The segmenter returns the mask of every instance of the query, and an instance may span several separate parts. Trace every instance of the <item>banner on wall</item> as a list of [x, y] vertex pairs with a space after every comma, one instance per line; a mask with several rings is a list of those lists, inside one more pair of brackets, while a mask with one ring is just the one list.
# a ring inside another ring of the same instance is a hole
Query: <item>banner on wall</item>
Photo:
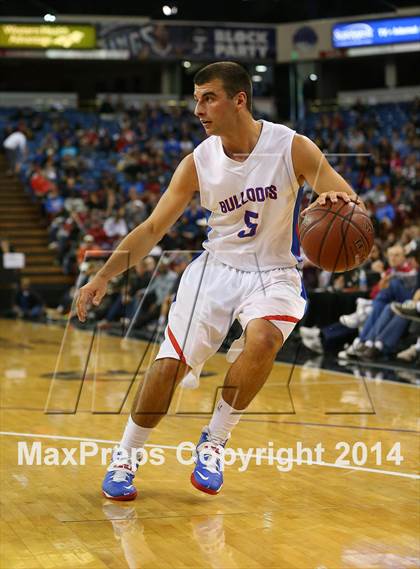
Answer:
[[131, 59], [169, 59], [212, 60], [229, 59], [249, 61], [276, 61], [276, 32], [275, 28], [257, 26], [253, 27], [229, 26], [219, 25], [215, 26], [195, 25], [169, 25], [157, 22], [144, 25], [106, 24], [98, 24], [98, 43], [100, 47], [109, 50], [128, 50]]
[[347, 22], [334, 25], [332, 29], [332, 43], [335, 48], [345, 48], [391, 44], [420, 41], [420, 16], [416, 17], [410, 17], [374, 20], [367, 20], [347, 23]]
[[0, 23], [0, 48], [15, 49], [48, 49], [52, 48], [57, 49], [94, 49], [96, 46], [96, 33], [95, 26], [91, 25], [67, 24], [37, 24], [27, 23], [23, 24], [19, 23]]

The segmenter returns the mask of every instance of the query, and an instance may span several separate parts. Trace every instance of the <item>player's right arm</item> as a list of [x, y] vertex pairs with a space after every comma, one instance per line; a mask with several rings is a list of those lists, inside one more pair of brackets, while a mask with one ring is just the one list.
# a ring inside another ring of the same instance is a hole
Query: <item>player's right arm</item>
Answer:
[[79, 290], [77, 302], [77, 316], [81, 322], [86, 319], [88, 305], [92, 303], [97, 306], [105, 295], [108, 281], [112, 278], [138, 263], [159, 242], [169, 229], [179, 218], [193, 197], [194, 193], [199, 189], [199, 183], [194, 161], [193, 154], [189, 154], [180, 163], [174, 173], [168, 188], [159, 201], [149, 218], [133, 230], [122, 240], [109, 259], [92, 280]]

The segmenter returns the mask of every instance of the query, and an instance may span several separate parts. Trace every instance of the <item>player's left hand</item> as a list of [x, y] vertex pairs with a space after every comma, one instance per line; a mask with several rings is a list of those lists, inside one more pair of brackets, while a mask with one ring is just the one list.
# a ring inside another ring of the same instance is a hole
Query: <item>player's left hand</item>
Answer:
[[361, 199], [355, 194], [351, 195], [345, 192], [337, 192], [331, 191], [320, 194], [316, 200], [312, 204], [306, 208], [300, 213], [303, 218], [309, 210], [315, 207], [320, 206], [324, 206], [329, 199], [332, 203], [336, 203], [340, 198], [347, 203], [352, 201], [361, 207], [365, 211], [367, 211]]

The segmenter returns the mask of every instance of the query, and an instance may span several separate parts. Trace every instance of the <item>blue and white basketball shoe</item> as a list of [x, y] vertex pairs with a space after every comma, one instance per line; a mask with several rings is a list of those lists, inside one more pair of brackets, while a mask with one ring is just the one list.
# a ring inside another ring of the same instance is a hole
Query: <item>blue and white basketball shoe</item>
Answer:
[[126, 501], [135, 499], [137, 495], [137, 491], [132, 483], [139, 463], [131, 457], [124, 449], [118, 447], [113, 451], [112, 460], [107, 470], [102, 486], [102, 490], [105, 497], [109, 499], [121, 501]]
[[196, 465], [191, 477], [191, 482], [194, 487], [203, 492], [214, 495], [218, 493], [221, 489], [223, 484], [223, 457], [226, 440], [222, 444], [211, 439], [211, 434], [206, 426], [202, 432], [200, 439], [196, 448]]

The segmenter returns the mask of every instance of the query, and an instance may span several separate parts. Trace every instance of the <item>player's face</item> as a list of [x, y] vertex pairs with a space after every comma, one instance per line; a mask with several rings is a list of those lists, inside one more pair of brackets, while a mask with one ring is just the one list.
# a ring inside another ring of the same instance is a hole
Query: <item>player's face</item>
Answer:
[[196, 102], [195, 114], [200, 120], [205, 130], [207, 135], [220, 135], [225, 132], [230, 122], [229, 119], [235, 112], [235, 104], [234, 99], [229, 98], [223, 87], [223, 83], [220, 79], [216, 79], [201, 85], [195, 85], [194, 94], [194, 98]]

